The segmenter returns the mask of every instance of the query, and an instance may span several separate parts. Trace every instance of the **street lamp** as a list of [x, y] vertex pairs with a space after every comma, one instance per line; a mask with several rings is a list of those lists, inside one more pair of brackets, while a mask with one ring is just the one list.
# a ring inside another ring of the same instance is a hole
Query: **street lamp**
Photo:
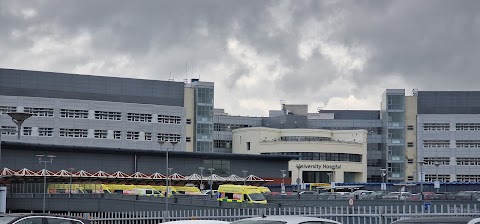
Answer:
[[418, 161], [418, 163], [420, 167], [420, 200], [423, 200], [423, 167], [424, 161]]
[[73, 173], [75, 170], [75, 168], [68, 168], [69, 173], [70, 172], [69, 187], [69, 198], [71, 197], [72, 187], [72, 177]]
[[440, 184], [438, 177], [439, 177], [438, 172], [438, 168], [440, 164], [441, 163], [437, 161], [435, 162], [434, 163], [434, 164], [436, 168], [436, 181], [434, 185], [436, 185], [433, 187], [436, 187], [436, 191], [437, 193], [439, 192]]
[[246, 186], [246, 173], [249, 171], [246, 170], [241, 171], [243, 172], [243, 174], [244, 186]]
[[334, 173], [329, 172], [327, 173], [328, 177], [328, 180], [330, 184], [330, 191], [333, 192], [332, 179], [332, 174]]
[[216, 169], [212, 168], [208, 168], [208, 169], [210, 172], [210, 179], [209, 177], [210, 181], [209, 179], [210, 191], [210, 198], [214, 197], [213, 196], [213, 188], [212, 184], [213, 186], [213, 181], [212, 176], [213, 178], [213, 171]]
[[200, 190], [204, 190], [203, 179], [203, 170], [206, 168], [202, 167], [199, 167], [200, 171], [201, 174], [199, 175], [201, 176], [200, 183]]
[[285, 194], [285, 184], [284, 180], [286, 175], [285, 174], [286, 170], [280, 170], [282, 173], [282, 181], [281, 190], [281, 194]]
[[381, 190], [386, 190], [386, 185], [387, 179], [386, 181], [387, 174], [387, 170], [383, 168], [381, 168], [380, 171], [381, 171], [382, 181]]
[[[21, 134], [21, 127], [24, 121], [30, 117], [32, 116], [32, 114], [21, 112], [9, 112], [11, 113], [7, 113], [12, 119], [12, 120], [17, 126], [17, 136], [18, 140], [20, 140]], [[1, 162], [1, 136], [2, 131], [8, 130], [9, 131], [11, 130], [7, 129], [2, 129], [0, 126], [0, 164]], [[12, 129], [11, 131], [13, 131]]]
[[297, 176], [296, 183], [298, 186], [298, 193], [299, 195], [301, 188], [300, 189], [301, 184], [300, 186], [301, 182], [300, 175], [300, 170], [302, 167], [302, 165], [298, 164], [296, 166], [298, 173], [297, 171]]
[[43, 172], [44, 181], [43, 188], [44, 186], [43, 199], [43, 203], [42, 210], [44, 214], [45, 212], [45, 203], [47, 190], [46, 179], [46, 173], [47, 163], [53, 164], [53, 159], [56, 157], [53, 155], [47, 155], [46, 157], [50, 159], [46, 160], [43, 160], [42, 158], [46, 156], [45, 155], [35, 155], [37, 156], [39, 160], [39, 164], [44, 164], [44, 168], [42, 174]]

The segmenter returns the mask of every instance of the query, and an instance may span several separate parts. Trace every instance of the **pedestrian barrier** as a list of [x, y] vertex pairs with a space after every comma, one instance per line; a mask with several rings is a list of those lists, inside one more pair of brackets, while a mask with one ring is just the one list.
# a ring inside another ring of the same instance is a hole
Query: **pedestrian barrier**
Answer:
[[451, 205], [427, 205], [381, 206], [342, 206], [330, 207], [326, 206], [308, 207], [259, 208], [216, 209], [196, 210], [179, 210], [169, 211], [168, 217], [164, 211], [145, 211], [123, 212], [83, 213], [60, 213], [66, 215], [70, 215], [90, 219], [93, 224], [155, 224], [164, 222], [166, 216], [171, 220], [187, 220], [202, 219], [232, 221], [252, 217], [266, 215], [296, 215], [316, 217], [331, 219], [346, 224], [388, 224], [396, 220], [417, 217], [456, 216], [463, 216], [480, 217], [480, 211], [476, 204], [453, 204]]

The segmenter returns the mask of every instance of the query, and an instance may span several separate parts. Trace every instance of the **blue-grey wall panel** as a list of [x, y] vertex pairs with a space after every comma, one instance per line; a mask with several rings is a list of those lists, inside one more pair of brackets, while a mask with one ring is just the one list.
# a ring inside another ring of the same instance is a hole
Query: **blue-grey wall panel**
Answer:
[[106, 101], [174, 106], [184, 106], [184, 83], [178, 82], [151, 80], [143, 80], [124, 78], [94, 76], [34, 71], [30, 71], [6, 69], [0, 69], [0, 95], [15, 96], [23, 96], [70, 99]]

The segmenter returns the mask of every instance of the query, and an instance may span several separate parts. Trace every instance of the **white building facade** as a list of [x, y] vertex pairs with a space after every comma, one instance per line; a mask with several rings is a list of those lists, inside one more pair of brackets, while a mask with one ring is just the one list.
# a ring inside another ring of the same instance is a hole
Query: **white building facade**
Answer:
[[366, 182], [367, 178], [367, 131], [363, 130], [343, 130], [337, 131], [313, 129], [279, 129], [260, 127], [252, 127], [233, 130], [233, 138], [232, 149], [233, 153], [244, 154], [264, 154], [287, 155], [295, 155], [299, 156], [298, 160], [290, 160], [288, 167], [292, 182], [314, 183], [341, 182], [351, 183], [356, 182]]

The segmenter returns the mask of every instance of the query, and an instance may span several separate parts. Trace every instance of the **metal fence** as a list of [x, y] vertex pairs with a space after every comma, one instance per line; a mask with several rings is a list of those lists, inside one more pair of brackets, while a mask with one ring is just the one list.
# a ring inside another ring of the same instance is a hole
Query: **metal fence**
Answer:
[[[181, 210], [171, 211], [167, 217], [171, 220], [190, 220], [201, 219], [231, 221], [252, 217], [266, 215], [296, 215], [316, 217], [331, 219], [346, 224], [388, 224], [396, 220], [416, 217], [455, 216], [469, 216], [476, 217], [480, 216], [480, 212], [475, 204], [470, 204], [436, 205], [424, 204], [422, 205], [386, 206], [345, 206], [329, 207], [325, 206], [311, 207], [294, 207], [272, 208], [249, 208], [227, 209], [189, 210]], [[153, 224], [165, 222], [166, 213], [162, 211], [137, 211], [135, 212], [117, 212], [95, 213], [70, 213], [69, 215], [91, 219], [93, 224]]]

